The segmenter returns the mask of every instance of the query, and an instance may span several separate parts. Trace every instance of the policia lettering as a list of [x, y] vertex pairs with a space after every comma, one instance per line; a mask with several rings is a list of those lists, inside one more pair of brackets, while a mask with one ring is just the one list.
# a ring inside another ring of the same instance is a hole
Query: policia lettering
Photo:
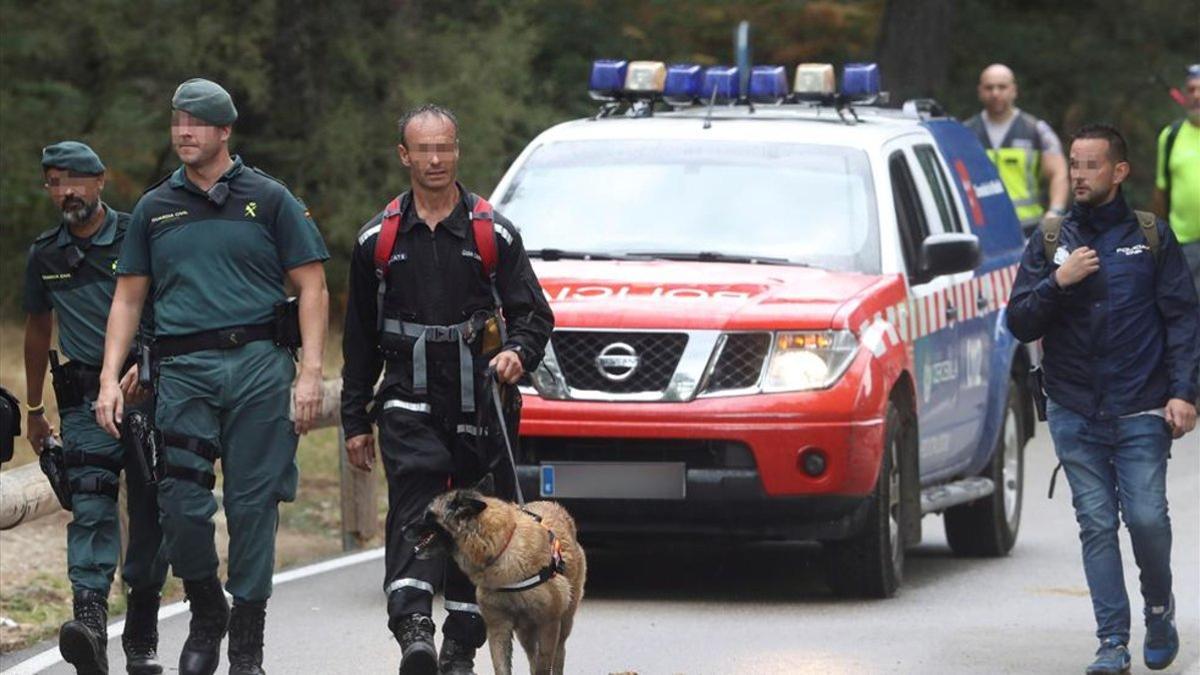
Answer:
[[[229, 124], [236, 115], [225, 91], [212, 82], [193, 80], [181, 85], [175, 96], [172, 140], [184, 165], [147, 190], [135, 208], [117, 269], [120, 279], [110, 321], [97, 415], [110, 431], [117, 423], [114, 379], [109, 370], [128, 342], [139, 297], [153, 293], [157, 404], [154, 418], [162, 445], [158, 467], [160, 504], [167, 550], [174, 574], [183, 579], [192, 614], [189, 635], [180, 657], [179, 673], [210, 675], [219, 663], [220, 644], [228, 629], [230, 673], [261, 673], [265, 604], [270, 595], [279, 502], [294, 499], [298, 478], [295, 456], [299, 425], [289, 419], [290, 388], [296, 371], [291, 350], [276, 342], [275, 308], [285, 301], [285, 277], [299, 288], [301, 305], [320, 314], [312, 323], [324, 329], [327, 300], [321, 263], [329, 257], [319, 232], [304, 207], [282, 183], [228, 154]], [[232, 615], [221, 591], [212, 517], [218, 508], [213, 493], [217, 461], [222, 465], [224, 506], [230, 538], [227, 589], [234, 599]], [[304, 370], [296, 390], [320, 380], [322, 334], [304, 334]]]
[[[67, 529], [69, 578], [74, 591], [74, 619], [60, 630], [60, 646], [65, 658], [83, 672], [102, 672], [107, 668], [106, 643], [107, 599], [119, 557], [120, 538], [117, 508], [118, 482], [126, 454], [121, 442], [102, 431], [90, 409], [97, 396], [105, 326], [116, 283], [113, 269], [130, 217], [100, 202], [104, 168], [96, 154], [83, 143], [65, 142], [47, 147], [42, 158], [48, 193], [63, 213], [63, 222], [39, 235], [30, 249], [24, 284], [23, 307], [28, 315], [26, 363], [30, 391], [27, 399], [36, 405], [29, 415], [30, 438], [63, 506], [74, 514]], [[121, 576], [129, 590], [127, 623], [122, 642], [131, 673], [158, 673], [156, 624], [159, 596], [167, 571], [154, 487], [132, 478], [128, 484], [129, 541]], [[53, 381], [62, 427], [62, 443], [53, 437], [41, 405], [48, 353], [53, 363]], [[60, 365], [57, 352], [49, 351], [52, 321], [58, 323], [59, 347], [69, 362]]]

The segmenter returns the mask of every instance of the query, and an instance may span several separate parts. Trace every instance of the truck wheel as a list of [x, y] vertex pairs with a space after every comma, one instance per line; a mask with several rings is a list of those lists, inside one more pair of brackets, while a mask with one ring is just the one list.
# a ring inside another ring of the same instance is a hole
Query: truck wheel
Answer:
[[886, 598], [894, 595], [901, 581], [904, 561], [904, 546], [901, 521], [902, 485], [900, 469], [902, 454], [916, 449], [903, 447], [910, 435], [904, 433], [905, 418], [894, 402], [889, 402], [885, 426], [885, 445], [877, 484], [871, 498], [867, 521], [861, 531], [848, 540], [826, 542], [825, 547], [829, 582], [835, 594], [844, 597]]
[[1015, 543], [1019, 529], [1023, 492], [1024, 446], [1025, 440], [1021, 424], [1021, 387], [1014, 377], [1010, 382], [1002, 427], [990, 462], [980, 475], [991, 479], [995, 486], [994, 494], [969, 503], [949, 508], [945, 514], [945, 530], [950, 547], [958, 556], [981, 557], [995, 557], [1007, 555]]

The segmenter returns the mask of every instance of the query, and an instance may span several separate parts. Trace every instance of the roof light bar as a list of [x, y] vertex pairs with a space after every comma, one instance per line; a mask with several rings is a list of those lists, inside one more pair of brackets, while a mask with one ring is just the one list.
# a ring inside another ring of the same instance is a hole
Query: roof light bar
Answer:
[[608, 59], [601, 59], [593, 62], [589, 83], [589, 94], [593, 99], [605, 101], [615, 100], [621, 92], [626, 84], [628, 64], [626, 60]]
[[705, 70], [701, 98], [706, 100], [715, 95], [716, 100], [724, 102], [737, 100], [739, 96], [739, 69], [735, 66], [711, 66]]
[[677, 105], [685, 105], [702, 96], [704, 76], [701, 66], [694, 64], [673, 64], [668, 67], [666, 74], [663, 91], [664, 98], [670, 103]]
[[878, 96], [881, 88], [879, 67], [874, 63], [847, 63], [844, 69], [842, 83], [842, 93], [849, 98], [857, 98], [870, 99]]
[[632, 61], [628, 66], [626, 78], [624, 84], [624, 91], [629, 93], [648, 94], [658, 94], [663, 92], [667, 73], [666, 66], [663, 62], [651, 61]]
[[764, 66], [756, 66], [751, 69], [748, 97], [752, 100], [758, 102], [767, 102], [780, 103], [787, 97], [789, 90], [785, 67], [776, 65], [768, 65]]
[[794, 87], [794, 91], [798, 98], [805, 100], [820, 99], [833, 96], [836, 92], [836, 79], [833, 65], [826, 63], [802, 63], [797, 66]]

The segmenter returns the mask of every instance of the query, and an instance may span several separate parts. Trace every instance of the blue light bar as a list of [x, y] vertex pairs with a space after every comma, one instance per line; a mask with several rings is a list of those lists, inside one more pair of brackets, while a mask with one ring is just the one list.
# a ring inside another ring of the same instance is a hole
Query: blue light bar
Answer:
[[879, 67], [874, 63], [849, 63], [844, 67], [842, 82], [842, 92], [845, 96], [853, 98], [871, 98], [879, 95], [881, 87]]
[[787, 97], [789, 90], [786, 72], [784, 66], [771, 65], [767, 66], [756, 66], [751, 69], [749, 84], [749, 98], [754, 101], [767, 102], [778, 102]]
[[624, 60], [608, 59], [601, 59], [593, 62], [589, 82], [589, 92], [592, 97], [601, 100], [610, 100], [616, 98], [625, 86], [628, 62]]
[[739, 96], [739, 69], [735, 66], [711, 66], [705, 70], [701, 98], [706, 101], [713, 95], [714, 89], [716, 92], [716, 100], [723, 101], [736, 100]]
[[664, 98], [669, 101], [687, 103], [702, 95], [704, 75], [701, 66], [693, 64], [673, 64], [668, 67], [663, 94]]

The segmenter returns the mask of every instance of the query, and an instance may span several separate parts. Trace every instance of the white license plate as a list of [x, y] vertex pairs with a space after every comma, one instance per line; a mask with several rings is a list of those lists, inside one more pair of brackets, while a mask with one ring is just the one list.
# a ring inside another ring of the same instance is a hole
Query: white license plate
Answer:
[[633, 462], [557, 462], [540, 465], [540, 496], [548, 498], [656, 499], [683, 499], [686, 495], [686, 467], [685, 463]]

